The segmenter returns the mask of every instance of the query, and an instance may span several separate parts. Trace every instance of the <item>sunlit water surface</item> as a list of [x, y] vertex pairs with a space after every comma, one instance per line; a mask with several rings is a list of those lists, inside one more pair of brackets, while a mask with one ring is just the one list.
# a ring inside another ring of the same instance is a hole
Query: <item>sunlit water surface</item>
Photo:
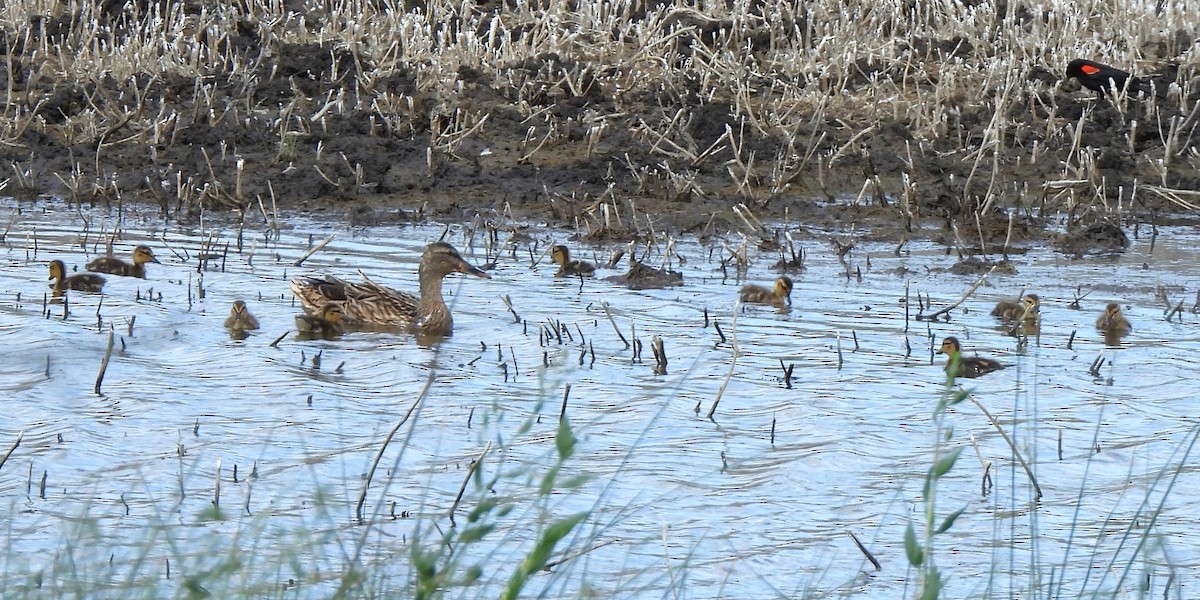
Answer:
[[[967, 348], [1011, 364], [1007, 370], [964, 384], [1000, 422], [1034, 470], [1044, 496], [1040, 503], [1006, 443], [975, 405], [965, 401], [948, 412], [949, 448], [966, 449], [937, 489], [936, 519], [965, 510], [933, 548], [951, 597], [1029, 597], [1148, 587], [1195, 586], [1200, 556], [1200, 482], [1190, 459], [1174, 477], [1193, 436], [1200, 325], [1193, 313], [1197, 236], [1189, 229], [1162, 229], [1154, 247], [1143, 237], [1123, 257], [1074, 260], [1041, 248], [1016, 257], [1018, 275], [994, 275], [946, 322], [917, 321], [919, 293], [939, 308], [957, 300], [978, 277], [948, 274], [955, 259], [933, 242], [857, 243], [850, 278], [825, 240], [848, 232], [794, 230], [809, 254], [788, 313], [756, 306], [734, 315], [739, 280], [722, 276], [720, 245], [685, 237], [676, 243], [686, 286], [634, 292], [604, 280], [557, 279], [543, 254], [548, 241], [567, 242], [564, 231], [529, 229], [533, 242], [500, 228], [501, 256], [487, 256], [487, 233], [451, 225], [446, 238], [476, 265], [494, 261], [491, 280], [448, 278], [457, 333], [440, 344], [425, 346], [403, 333], [352, 333], [335, 340], [301, 340], [291, 330], [298, 308], [286, 284], [291, 275], [325, 272], [357, 280], [359, 268], [378, 282], [414, 292], [420, 250], [443, 234], [443, 224], [349, 228], [341, 224], [289, 219], [276, 237], [258, 219], [246, 227], [239, 254], [236, 223], [209, 222], [190, 228], [165, 223], [151, 211], [79, 211], [58, 201], [16, 202], [0, 202], [8, 228], [0, 254], [0, 379], [5, 415], [0, 421], [0, 453], [25, 436], [0, 472], [7, 586], [147, 586], [175, 595], [195, 581], [219, 598], [225, 586], [260, 586], [262, 594], [292, 597], [328, 597], [350, 564], [366, 565], [371, 588], [402, 596], [412, 592], [411, 543], [435, 549], [471, 462], [492, 444], [480, 470], [490, 491], [469, 483], [456, 515], [459, 528], [484, 497], [511, 508], [482, 542], [456, 546], [464, 564], [483, 566], [479, 582], [450, 590], [452, 596], [495, 597], [548, 521], [590, 510], [588, 518], [556, 548], [554, 572], [533, 574], [529, 589], [552, 596], [800, 597], [807, 595], [895, 598], [913, 594], [916, 578], [904, 554], [903, 529], [923, 515], [921, 489], [938, 440], [931, 414], [944, 389], [942, 357], [931, 358], [931, 337], [958, 336]], [[145, 242], [162, 258], [145, 280], [110, 276], [104, 294], [71, 293], [67, 307], [44, 303], [48, 260], [63, 259], [72, 270], [104, 251], [101, 234], [119, 226], [118, 256]], [[994, 302], [1024, 289], [1041, 294], [1044, 324], [1022, 351], [988, 314]], [[1118, 348], [1107, 348], [1092, 324], [1108, 300], [1122, 301], [1136, 329]], [[567, 384], [566, 413], [579, 442], [548, 497], [537, 486], [559, 457], [554, 440]], [[364, 526], [354, 512], [375, 454], [432, 376], [429, 392], [387, 447], [366, 497]], [[264, 326], [244, 341], [231, 339], [221, 324], [240, 297]], [[769, 284], [778, 254], [751, 250], [750, 281]], [[664, 339], [669, 373], [656, 375], [649, 344], [655, 334]], [[200, 273], [196, 256], [206, 240], [229, 253]], [[1181, 321], [1166, 322], [1159, 287], [1186, 306]], [[93, 391], [111, 327], [117, 338], [100, 394]], [[604, 258], [616, 247], [570, 242], [582, 258]], [[636, 362], [602, 309], [606, 302], [623, 336], [644, 344]], [[291, 263], [329, 233], [337, 237], [298, 268]], [[883, 565], [877, 572], [847, 535], [852, 531]], [[246, 576], [212, 576], [230, 556]], [[991, 488], [981, 492], [982, 460], [991, 463]], [[211, 514], [219, 468], [221, 517]], [[1068, 307], [1080, 287], [1088, 294], [1077, 311]], [[1106, 360], [1097, 378], [1088, 371], [1097, 356]], [[796, 366], [787, 389], [781, 364]], [[913, 298], [906, 329], [905, 288]], [[546, 332], [561, 322], [562, 340]]]

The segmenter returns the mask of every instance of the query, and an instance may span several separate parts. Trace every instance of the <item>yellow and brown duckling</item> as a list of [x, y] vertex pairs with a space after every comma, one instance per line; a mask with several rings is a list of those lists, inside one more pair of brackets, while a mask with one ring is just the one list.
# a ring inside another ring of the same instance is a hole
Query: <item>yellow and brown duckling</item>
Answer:
[[[947, 374], [953, 377], [975, 378], [1005, 368], [1005, 365], [995, 360], [976, 356], [972, 357], [962, 356], [962, 350], [960, 342], [956, 337], [951, 336], [945, 338], [938, 352], [947, 355], [948, 359], [945, 368]], [[951, 371], [957, 363], [957, 373]]]
[[1096, 328], [1101, 331], [1107, 336], [1121, 336], [1127, 334], [1132, 328], [1131, 324], [1124, 316], [1118, 303], [1112, 302], [1107, 305], [1103, 313], [1096, 321]]
[[232, 306], [231, 311], [224, 323], [224, 326], [231, 331], [243, 331], [255, 330], [259, 328], [259, 324], [257, 320], [249, 311], [244, 301], [240, 300], [235, 300]]
[[321, 315], [325, 306], [336, 305], [341, 309], [339, 321], [351, 326], [379, 326], [393, 328], [407, 328], [426, 335], [445, 335], [451, 332], [453, 325], [451, 314], [442, 294], [442, 284], [444, 276], [455, 272], [490, 279], [490, 275], [468, 263], [451, 245], [444, 242], [435, 242], [426, 247], [418, 268], [420, 297], [379, 285], [365, 278], [362, 283], [350, 283], [334, 277], [293, 279], [289, 285], [309, 315]]
[[303, 335], [325, 337], [335, 337], [343, 332], [342, 318], [343, 314], [341, 304], [324, 304], [318, 314], [299, 314], [295, 316], [295, 323], [298, 331]]
[[571, 259], [569, 251], [567, 247], [562, 245], [554, 245], [551, 250], [551, 258], [553, 262], [559, 265], [559, 269], [554, 276], [560, 277], [569, 276], [573, 277], [578, 276], [592, 276], [596, 270], [596, 266], [589, 262]]
[[1015, 301], [1006, 299], [999, 302], [990, 314], [1007, 321], [1030, 320], [1037, 320], [1040, 310], [1040, 298], [1035, 294], [1026, 294]]
[[781, 276], [775, 280], [773, 289], [753, 284], [742, 287], [739, 291], [739, 296], [742, 302], [772, 305], [778, 307], [783, 307], [785, 303], [791, 305], [790, 295], [793, 289], [793, 282], [788, 276]]
[[132, 264], [113, 257], [100, 257], [88, 263], [84, 268], [88, 271], [140, 278], [145, 278], [146, 274], [145, 264], [149, 262], [160, 263], [148, 246], [140, 245], [135, 248], [132, 257]]
[[61, 294], [66, 290], [71, 290], [93, 292], [101, 292], [106, 280], [98, 275], [90, 273], [83, 273], [67, 276], [65, 265], [62, 260], [52, 260], [49, 265], [49, 280], [54, 280], [53, 288], [56, 296]]

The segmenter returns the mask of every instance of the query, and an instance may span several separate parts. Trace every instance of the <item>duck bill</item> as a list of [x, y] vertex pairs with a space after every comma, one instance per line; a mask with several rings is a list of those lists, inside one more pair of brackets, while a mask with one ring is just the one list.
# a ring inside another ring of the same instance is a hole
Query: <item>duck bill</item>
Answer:
[[491, 279], [491, 275], [472, 265], [464, 261], [459, 266], [458, 272], [486, 279]]

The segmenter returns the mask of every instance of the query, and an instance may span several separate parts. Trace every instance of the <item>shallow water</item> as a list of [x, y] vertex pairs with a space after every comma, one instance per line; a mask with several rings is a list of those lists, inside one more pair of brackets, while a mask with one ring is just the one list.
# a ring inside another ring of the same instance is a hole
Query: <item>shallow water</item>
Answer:
[[[688, 238], [678, 242], [686, 286], [634, 292], [603, 280], [556, 279], [546, 259], [531, 268], [550, 240], [566, 242], [567, 233], [533, 229], [534, 242], [512, 241], [498, 257], [486, 255], [485, 233], [451, 225], [447, 238], [477, 266], [494, 259], [493, 279], [449, 278], [457, 334], [429, 347], [400, 332], [353, 333], [334, 340], [302, 340], [289, 330], [298, 307], [285, 283], [296, 273], [328, 273], [354, 279], [358, 268], [378, 282], [413, 291], [420, 249], [443, 233], [443, 225], [353, 228], [308, 220], [289, 220], [276, 237], [257, 221], [236, 252], [236, 224], [207, 221], [203, 229], [166, 225], [151, 212], [77, 211], [56, 200], [0, 206], [12, 223], [0, 251], [0, 380], [7, 416], [0, 421], [0, 453], [24, 431], [24, 439], [0, 472], [6, 531], [5, 587], [34, 586], [33, 572], [44, 571], [45, 585], [155, 586], [174, 595], [191, 576], [220, 598], [224, 585], [260, 585], [265, 593], [324, 598], [355, 556], [370, 566], [376, 588], [396, 593], [411, 581], [408, 542], [434, 547], [471, 461], [492, 443], [481, 472], [499, 480], [485, 493], [470, 485], [457, 515], [460, 528], [482, 494], [514, 508], [484, 542], [459, 548], [465, 564], [483, 564], [482, 580], [453, 595], [494, 597], [529, 548], [540, 523], [590, 509], [592, 515], [558, 549], [576, 557], [530, 583], [551, 596], [629, 596], [753, 597], [818, 595], [894, 598], [914, 593], [902, 542], [905, 525], [922, 514], [921, 489], [937, 435], [930, 415], [944, 387], [941, 356], [930, 359], [930, 337], [958, 336], [967, 347], [1013, 366], [965, 385], [1000, 420], [1034, 469], [1044, 495], [1040, 505], [1003, 439], [970, 401], [949, 410], [950, 448], [966, 446], [958, 465], [938, 484], [937, 515], [966, 510], [935, 546], [935, 560], [948, 578], [946, 597], [1048, 595], [1052, 580], [1063, 595], [1111, 590], [1128, 560], [1134, 564], [1121, 589], [1135, 589], [1148, 572], [1153, 596], [1174, 569], [1177, 585], [1193, 582], [1200, 562], [1194, 519], [1200, 506], [1200, 481], [1190, 467], [1177, 477], [1156, 522], [1137, 510], [1148, 493], [1154, 509], [1183, 453], [1193, 436], [1192, 402], [1200, 327], [1192, 311], [1168, 324], [1156, 288], [1190, 309], [1197, 237], [1189, 230], [1164, 228], [1153, 246], [1142, 238], [1123, 257], [1074, 260], [1040, 248], [1015, 257], [1019, 275], [993, 275], [945, 324], [905, 319], [904, 293], [928, 295], [937, 308], [955, 301], [977, 278], [945, 272], [956, 260], [933, 242], [910, 242], [898, 257], [893, 244], [860, 242], [849, 259], [862, 275], [849, 277], [823, 240], [845, 232], [796, 231], [808, 251], [807, 270], [797, 274], [792, 311], [751, 307], [734, 315], [739, 281], [721, 276], [719, 247]], [[71, 293], [67, 307], [44, 304], [48, 260], [60, 258], [72, 269], [103, 253], [102, 236], [121, 220], [120, 257], [147, 242], [161, 259], [144, 280], [109, 276], [104, 295]], [[988, 314], [995, 300], [1016, 295], [1023, 287], [1042, 296], [1042, 334], [1021, 351]], [[556, 460], [555, 435], [565, 384], [572, 385], [565, 409], [579, 442], [549, 497], [536, 488]], [[429, 392], [386, 450], [366, 498], [370, 528], [355, 523], [355, 505], [377, 450], [432, 375]], [[1092, 324], [1108, 300], [1122, 301], [1136, 329], [1119, 347], [1107, 348]], [[264, 326], [245, 340], [232, 340], [221, 324], [239, 297]], [[197, 272], [197, 250], [211, 236], [232, 247], [216, 270]], [[750, 281], [768, 283], [777, 254], [751, 251]], [[205, 576], [236, 545], [245, 578]], [[118, 340], [99, 395], [92, 391], [111, 325]], [[607, 301], [622, 335], [643, 341], [643, 359], [635, 363], [601, 307]], [[670, 362], [667, 375], [654, 374], [649, 340], [661, 334]], [[338, 236], [298, 269], [290, 263], [331, 232]], [[222, 520], [206, 519], [220, 465]], [[884, 566], [876, 573], [846, 534], [854, 532]], [[977, 454], [992, 465], [992, 489], [981, 494]], [[606, 257], [616, 245], [577, 249], [583, 258]], [[538, 333], [553, 320], [565, 325], [562, 341]], [[1135, 558], [1136, 541], [1149, 531], [1154, 540]], [[1076, 287], [1095, 290], [1071, 310]], [[728, 377], [714, 421], [705, 417]], [[1107, 360], [1096, 378], [1087, 371], [1097, 355]], [[779, 362], [796, 365], [789, 390]], [[524, 323], [518, 325], [500, 298], [506, 294]], [[734, 333], [741, 353], [730, 370]]]

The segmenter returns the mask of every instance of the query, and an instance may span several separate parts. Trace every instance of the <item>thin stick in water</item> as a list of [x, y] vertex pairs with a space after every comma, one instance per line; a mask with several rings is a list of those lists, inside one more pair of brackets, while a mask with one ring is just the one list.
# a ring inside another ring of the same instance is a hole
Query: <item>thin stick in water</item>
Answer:
[[18, 434], [16, 439], [13, 444], [1, 458], [0, 456], [0, 467], [1, 469], [11, 455], [17, 448], [20, 444], [23, 439], [24, 432], [22, 429]]
[[102, 361], [97, 379], [94, 388], [94, 393], [100, 396], [102, 383], [111, 357], [114, 344], [115, 333], [111, 325], [105, 354]]
[[452, 527], [456, 527], [454, 515], [460, 503], [466, 488], [471, 478], [477, 470], [480, 464], [490, 450], [492, 444], [490, 440], [481, 453], [470, 465], [450, 510], [448, 512], [448, 516]]
[[623, 335], [618, 327], [612, 314], [610, 306], [607, 302], [603, 302], [602, 306], [614, 330], [623, 343], [626, 349], [630, 349], [630, 344]]
[[332, 241], [336, 236], [336, 234], [330, 234], [329, 236], [319, 243], [314, 246], [293, 263], [293, 267], [299, 267], [309, 258], [314, 254], [319, 251]]

